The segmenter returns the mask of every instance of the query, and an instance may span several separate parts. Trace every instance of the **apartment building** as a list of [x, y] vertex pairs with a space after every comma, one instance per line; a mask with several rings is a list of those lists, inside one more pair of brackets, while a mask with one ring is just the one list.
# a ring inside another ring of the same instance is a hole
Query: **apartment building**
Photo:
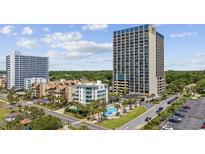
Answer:
[[159, 96], [163, 92], [165, 88], [164, 61], [164, 39], [163, 35], [157, 32], [155, 27], [151, 25], [144, 25], [125, 29], [116, 31], [113, 32], [113, 91], [118, 92], [116, 91], [121, 91], [124, 89], [128, 90], [128, 94], [135, 94], [146, 95], [155, 94], [155, 96]]
[[24, 89], [26, 90], [30, 89], [31, 86], [34, 82], [39, 83], [47, 83], [47, 79], [43, 78], [25, 78], [24, 81]]
[[51, 81], [47, 83], [44, 83], [34, 82], [31, 87], [31, 92], [32, 90], [33, 97], [38, 98], [53, 96], [58, 97], [62, 96], [65, 97], [68, 102], [73, 102], [74, 98], [73, 93], [74, 89], [74, 85], [78, 83], [80, 81], [76, 80], [66, 80], [64, 81]]
[[108, 85], [106, 84], [101, 84], [103, 83], [99, 80], [95, 83], [79, 83], [75, 85], [75, 91], [74, 89], [75, 97], [74, 96], [75, 101], [76, 101], [80, 103], [85, 104], [89, 103], [93, 100], [105, 100], [105, 102], [108, 102]]
[[17, 51], [15, 51], [10, 54], [11, 55], [6, 56], [6, 64], [7, 88], [9, 89], [14, 88], [18, 90], [23, 90], [24, 88], [24, 79], [29, 78], [43, 78], [47, 80], [48, 80], [49, 76], [48, 71], [48, 57], [38, 57], [21, 55], [21, 53]]

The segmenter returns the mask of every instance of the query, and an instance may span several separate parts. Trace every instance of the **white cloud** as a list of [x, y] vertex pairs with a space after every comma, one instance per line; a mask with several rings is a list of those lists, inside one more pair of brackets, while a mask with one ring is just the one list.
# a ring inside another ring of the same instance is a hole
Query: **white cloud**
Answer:
[[41, 29], [46, 32], [50, 32], [50, 29], [48, 27], [45, 27]]
[[205, 53], [197, 53], [193, 55], [192, 58], [190, 58], [180, 61], [174, 63], [170, 63], [166, 65], [166, 70], [204, 70], [205, 68]]
[[29, 49], [31, 49], [37, 47], [37, 41], [34, 39], [30, 39], [22, 38], [16, 42], [18, 46], [23, 47]]
[[[42, 40], [42, 41], [46, 43], [52, 48], [54, 48], [54, 50], [50, 50], [47, 54], [47, 56], [51, 57], [66, 58], [70, 59], [77, 58], [87, 57], [93, 55], [101, 53], [110, 52], [112, 51], [112, 43], [99, 43], [91, 41], [83, 40], [82, 39], [82, 34], [78, 32], [71, 32], [69, 33], [57, 33], [46, 35], [45, 36]], [[63, 49], [65, 51], [60, 51]]]
[[96, 57], [95, 58], [93, 57], [94, 58], [84, 59], [83, 62], [90, 63], [111, 63], [113, 60], [112, 55], [108, 55], [110, 56]]
[[65, 42], [57, 44], [52, 44], [51, 47], [56, 48], [61, 48], [66, 50], [64, 51], [49, 51], [48, 54], [49, 57], [58, 57], [71, 59], [75, 58], [79, 58], [91, 56], [100, 53], [111, 52], [112, 50], [112, 44], [110, 43], [99, 43], [87, 41], [74, 41], [70, 42]]
[[8, 25], [6, 26], [5, 26], [0, 29], [0, 33], [5, 34], [12, 34], [14, 31], [14, 26]]
[[25, 35], [30, 35], [34, 32], [33, 31], [31, 27], [24, 27], [22, 30], [22, 34]]
[[103, 30], [105, 29], [109, 26], [107, 24], [86, 24], [88, 25], [84, 25], [80, 28], [83, 30], [92, 30], [90, 31]]
[[79, 32], [69, 32], [65, 33], [57, 32], [56, 33], [44, 35], [46, 36], [43, 38], [42, 37], [42, 41], [48, 44], [54, 44], [60, 42], [75, 41], [80, 40], [82, 38], [82, 34]]
[[197, 35], [197, 33], [195, 32], [185, 32], [181, 33], [176, 33], [170, 34], [170, 37], [173, 38], [180, 38], [189, 37]]

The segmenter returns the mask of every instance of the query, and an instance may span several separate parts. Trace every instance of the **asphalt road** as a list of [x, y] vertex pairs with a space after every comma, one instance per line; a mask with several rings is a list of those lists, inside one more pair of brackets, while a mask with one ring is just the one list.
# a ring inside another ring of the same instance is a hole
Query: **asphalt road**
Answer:
[[7, 100], [7, 94], [1, 93], [0, 91], [0, 99], [5, 100]]
[[90, 123], [83, 121], [80, 120], [70, 116], [58, 113], [52, 110], [45, 108], [39, 106], [29, 102], [23, 102], [20, 104], [24, 106], [28, 106], [32, 107], [31, 106], [43, 109], [44, 110], [46, 114], [54, 116], [62, 120], [62, 122], [64, 122], [66, 124], [70, 123], [71, 124], [75, 126], [79, 127], [83, 125], [86, 125], [89, 129], [94, 130], [106, 130], [106, 128], [101, 127], [92, 123]]
[[172, 104], [167, 104], [167, 100], [168, 101], [178, 96], [179, 95], [174, 95], [172, 96], [167, 99], [162, 101], [158, 104], [149, 109], [144, 113], [138, 117], [130, 121], [124, 125], [117, 129], [122, 130], [132, 130], [139, 129], [147, 123], [146, 120], [145, 122], [146, 117], [151, 117], [152, 119], [156, 117], [157, 116], [156, 112], [159, 107], [163, 107], [164, 109]]
[[188, 105], [191, 109], [186, 113], [182, 113], [185, 114], [185, 117], [180, 119], [182, 119], [182, 122], [180, 123], [176, 123], [170, 122], [168, 121], [165, 125], [171, 126], [172, 127], [176, 130], [199, 130], [205, 119], [205, 98], [200, 98], [197, 100], [191, 100], [189, 101], [184, 105]]

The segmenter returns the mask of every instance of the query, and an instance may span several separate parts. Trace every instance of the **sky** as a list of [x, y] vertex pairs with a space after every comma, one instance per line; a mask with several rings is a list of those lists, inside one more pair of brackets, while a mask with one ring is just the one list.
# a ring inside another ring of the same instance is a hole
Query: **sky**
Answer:
[[[5, 70], [5, 56], [16, 50], [21, 52], [21, 54], [35, 56], [49, 56], [49, 70], [112, 70], [112, 37], [113, 31], [136, 26], [140, 24], [98, 24], [76, 25], [72, 24], [62, 25], [44, 25], [39, 24], [31, 25], [16, 25], [0, 25], [0, 70]], [[183, 25], [171, 24], [167, 25], [163, 24], [157, 24], [156, 27], [158, 32], [164, 35], [165, 41], [165, 70], [205, 70], [205, 25], [197, 25], [191, 24]]]

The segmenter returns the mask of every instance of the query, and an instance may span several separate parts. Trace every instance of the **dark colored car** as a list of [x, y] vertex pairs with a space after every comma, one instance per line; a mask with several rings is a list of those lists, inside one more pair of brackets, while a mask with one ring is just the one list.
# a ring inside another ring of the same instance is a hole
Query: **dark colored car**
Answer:
[[182, 121], [180, 119], [175, 117], [175, 116], [172, 117], [171, 118], [170, 116], [169, 121], [176, 123], [180, 123]]
[[145, 120], [147, 122], [151, 120], [151, 117], [146, 117]]
[[205, 129], [205, 125], [204, 123], [201, 127], [201, 129]]
[[189, 109], [191, 109], [189, 106], [185, 105], [186, 106], [182, 106], [182, 108], [187, 109], [191, 110]]
[[158, 115], [163, 109], [163, 107], [159, 107], [157, 111], [156, 112]]
[[168, 103], [166, 104], [171, 104], [173, 102], [170, 100], [166, 102]]
[[172, 122], [176, 123], [180, 123], [180, 121], [174, 118], [169, 118], [169, 121]]
[[182, 108], [177, 111], [179, 112], [188, 112], [188, 110], [184, 108]]
[[184, 114], [179, 112], [175, 112], [175, 116], [181, 117], [185, 117], [185, 115]]

